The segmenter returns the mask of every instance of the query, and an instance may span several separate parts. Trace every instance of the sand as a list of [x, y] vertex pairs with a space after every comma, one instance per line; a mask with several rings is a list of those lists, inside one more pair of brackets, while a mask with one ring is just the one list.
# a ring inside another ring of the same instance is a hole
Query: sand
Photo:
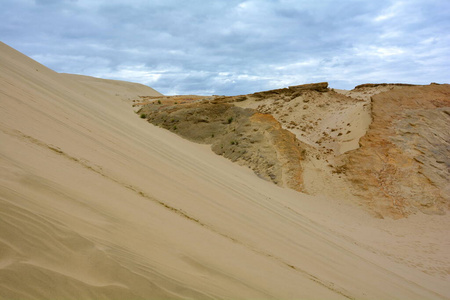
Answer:
[[[56, 73], [0, 43], [0, 298], [5, 299], [208, 299], [213, 298], [246, 299], [450, 299], [449, 217], [418, 215], [399, 221], [374, 219], [345, 199], [308, 196], [295, 191], [278, 187], [257, 177], [250, 171], [212, 153], [207, 147], [189, 142], [169, 132], [149, 124], [135, 114], [129, 102], [134, 92], [119, 82], [77, 77]], [[154, 90], [135, 85], [137, 94], [157, 95]], [[119, 92], [111, 94], [115, 87]]]

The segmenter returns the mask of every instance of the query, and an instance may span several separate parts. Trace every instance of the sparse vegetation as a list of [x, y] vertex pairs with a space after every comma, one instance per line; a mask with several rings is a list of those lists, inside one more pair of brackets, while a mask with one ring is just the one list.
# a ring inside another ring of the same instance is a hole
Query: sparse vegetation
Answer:
[[304, 148], [301, 152], [301, 155], [303, 159], [307, 157], [306, 156], [307, 153], [305, 149]]
[[227, 124], [231, 124], [233, 120], [233, 117], [229, 117], [227, 121], [229, 123]]
[[140, 118], [144, 119], [148, 116], [146, 114], [142, 113], [141, 115], [140, 113]]
[[158, 104], [161, 104], [161, 100], [158, 100]]

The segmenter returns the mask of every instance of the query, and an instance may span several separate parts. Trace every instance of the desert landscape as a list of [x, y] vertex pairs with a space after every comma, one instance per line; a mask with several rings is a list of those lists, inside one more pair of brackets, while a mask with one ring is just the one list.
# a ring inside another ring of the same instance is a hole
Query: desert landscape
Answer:
[[450, 86], [446, 84], [415, 85], [397, 84], [364, 84], [349, 90], [334, 89], [325, 82], [294, 86], [239, 96], [197, 95], [165, 96], [150, 87], [141, 84], [55, 72], [5, 44], [0, 42], [0, 299], [450, 299], [450, 184]]

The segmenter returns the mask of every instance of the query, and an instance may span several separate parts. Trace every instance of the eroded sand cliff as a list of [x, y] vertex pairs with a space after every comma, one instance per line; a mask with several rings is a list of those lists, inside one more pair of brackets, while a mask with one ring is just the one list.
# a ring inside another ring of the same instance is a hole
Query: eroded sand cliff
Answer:
[[178, 102], [171, 97], [149, 98], [135, 105], [142, 108], [138, 111], [154, 124], [165, 128], [193, 141], [212, 145], [212, 151], [250, 168], [260, 176], [277, 184], [308, 193], [345, 197], [364, 204], [377, 216], [403, 217], [418, 210], [427, 213], [444, 213], [449, 203], [449, 128], [450, 87], [446, 85], [415, 86], [403, 84], [366, 84], [349, 91], [329, 89], [327, 82], [297, 86], [246, 95], [227, 97], [220, 96], [187, 98], [177, 96]]

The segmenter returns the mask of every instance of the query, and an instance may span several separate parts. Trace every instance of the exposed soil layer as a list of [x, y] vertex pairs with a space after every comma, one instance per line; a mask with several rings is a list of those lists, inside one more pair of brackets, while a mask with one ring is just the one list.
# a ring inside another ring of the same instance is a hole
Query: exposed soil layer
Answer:
[[450, 86], [433, 84], [428, 86], [401, 87], [397, 86], [388, 92], [381, 93], [372, 97], [372, 112], [373, 120], [367, 133], [360, 141], [361, 147], [348, 155], [347, 176], [358, 189], [358, 194], [364, 198], [369, 206], [384, 213], [388, 212], [395, 216], [405, 216], [418, 209], [426, 213], [444, 213], [444, 208], [448, 207], [450, 200], [450, 131]]
[[203, 97], [199, 96], [145, 97], [134, 103], [139, 109], [138, 113], [152, 123], [172, 131], [185, 138], [199, 143], [210, 144], [214, 152], [242, 165], [248, 166], [259, 176], [280, 185], [308, 193], [344, 198], [361, 203], [378, 217], [404, 217], [418, 210], [425, 213], [442, 214], [450, 203], [449, 170], [450, 86], [446, 85], [417, 86], [406, 84], [363, 84], [350, 91], [328, 89], [328, 83], [324, 82], [230, 97], [220, 96]]
[[282, 128], [279, 122], [269, 114], [262, 114], [253, 109], [238, 107], [230, 103], [231, 98], [219, 100], [215, 99], [211, 102], [208, 98], [201, 101], [187, 101], [177, 104], [162, 100], [143, 106], [139, 113], [144, 116], [152, 123], [172, 131], [185, 138], [199, 143], [210, 144], [214, 152], [242, 165], [248, 166], [259, 176], [276, 184], [301, 191], [303, 186], [301, 163], [302, 156], [307, 146], [297, 140], [294, 134]]

